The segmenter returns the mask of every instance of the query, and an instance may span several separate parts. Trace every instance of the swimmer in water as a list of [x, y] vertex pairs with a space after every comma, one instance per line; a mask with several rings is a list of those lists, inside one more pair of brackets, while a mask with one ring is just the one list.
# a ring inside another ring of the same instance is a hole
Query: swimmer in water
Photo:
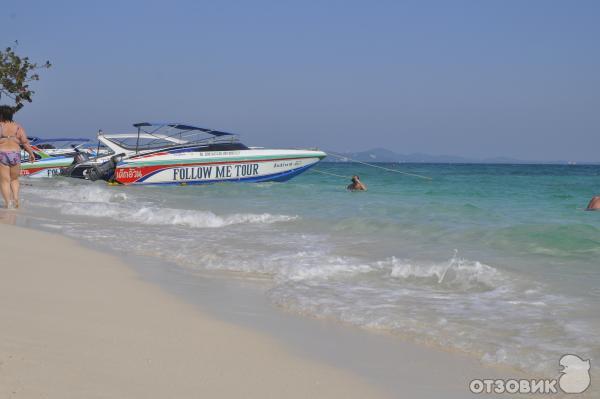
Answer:
[[347, 186], [347, 190], [354, 191], [366, 191], [367, 187], [361, 182], [359, 177], [358, 175], [354, 175], [351, 180], [352, 182], [351, 184]]
[[600, 196], [594, 196], [590, 201], [588, 205], [586, 210], [591, 211], [596, 210], [600, 210]]

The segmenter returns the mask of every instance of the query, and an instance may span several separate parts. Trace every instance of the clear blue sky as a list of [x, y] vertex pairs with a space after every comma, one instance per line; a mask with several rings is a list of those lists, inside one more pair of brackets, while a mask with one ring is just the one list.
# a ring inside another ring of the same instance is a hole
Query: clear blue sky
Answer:
[[99, 127], [107, 131], [127, 131], [131, 123], [142, 120], [179, 120], [240, 133], [247, 144], [271, 146], [317, 146], [330, 149], [355, 150], [382, 147], [405, 153], [420, 152], [474, 157], [509, 156], [524, 159], [550, 160], [555, 159], [600, 161], [600, 1], [324, 1], [12, 1], [4, 0], [0, 17], [0, 44], [5, 46], [18, 39], [20, 52], [38, 61], [51, 60], [54, 65], [35, 86], [37, 96], [17, 117], [33, 135], [94, 135]]

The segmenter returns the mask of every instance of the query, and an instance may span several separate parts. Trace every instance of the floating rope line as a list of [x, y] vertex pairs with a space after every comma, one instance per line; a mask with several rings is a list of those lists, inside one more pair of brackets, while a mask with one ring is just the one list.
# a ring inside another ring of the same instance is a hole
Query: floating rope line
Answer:
[[350, 176], [344, 176], [332, 173], [319, 170], [312, 168], [314, 169], [310, 169], [310, 171], [319, 173], [327, 175], [329, 175], [346, 179], [350, 178]]
[[428, 180], [434, 180], [430, 177], [401, 171], [384, 167], [377, 165], [370, 164], [365, 162], [353, 159], [346, 156], [330, 152], [327, 152], [327, 154], [342, 159], [372, 167], [392, 172], [401, 174], [420, 178]]

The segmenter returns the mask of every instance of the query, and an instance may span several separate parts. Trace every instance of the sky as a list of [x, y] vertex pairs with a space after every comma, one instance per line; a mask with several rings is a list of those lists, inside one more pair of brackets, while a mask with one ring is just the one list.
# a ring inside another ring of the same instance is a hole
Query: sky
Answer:
[[39, 62], [50, 60], [54, 67], [41, 73], [41, 80], [33, 84], [35, 99], [15, 116], [32, 136], [94, 136], [99, 128], [106, 132], [130, 132], [132, 123], [147, 120], [170, 120], [239, 133], [246, 144], [273, 147], [316, 147], [340, 151], [358, 151], [379, 147], [405, 154], [418, 152], [479, 158], [507, 156], [525, 160], [600, 161], [600, 1], [504, 0], [492, 1], [376, 1], [276, 1], [152, 1], [42, 1], [0, 0], [0, 46], [5, 47], [18, 40], [17, 52]]

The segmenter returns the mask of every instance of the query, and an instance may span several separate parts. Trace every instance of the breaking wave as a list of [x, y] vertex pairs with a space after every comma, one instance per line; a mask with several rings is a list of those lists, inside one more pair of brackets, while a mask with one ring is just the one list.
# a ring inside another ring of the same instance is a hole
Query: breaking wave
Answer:
[[262, 214], [233, 214], [225, 216], [219, 216], [209, 211], [202, 211], [179, 209], [148, 207], [143, 207], [136, 209], [125, 209], [104, 204], [90, 204], [80, 205], [79, 204], [61, 206], [61, 213], [68, 215], [87, 216], [104, 218], [108, 217], [117, 220], [149, 225], [165, 225], [184, 226], [194, 228], [217, 228], [237, 224], [244, 224], [249, 223], [266, 224], [296, 220], [297, 216]]
[[44, 202], [39, 204], [48, 207], [58, 207], [62, 215], [84, 216], [98, 218], [109, 218], [117, 221], [159, 226], [164, 225], [182, 226], [194, 228], [218, 228], [238, 224], [269, 224], [296, 220], [298, 216], [263, 213], [258, 214], [248, 213], [237, 213], [220, 216], [211, 211], [168, 208], [154, 205], [154, 201], [143, 198], [136, 198], [135, 196], [97, 185], [71, 186], [58, 185], [58, 190], [30, 188], [30, 192], [44, 198]]
[[451, 260], [445, 263], [417, 264], [410, 261], [393, 258], [381, 263], [385, 265], [391, 266], [390, 277], [401, 279], [419, 281], [439, 287], [453, 288], [459, 290], [491, 290], [497, 287], [505, 281], [505, 277], [495, 268], [477, 261], [473, 261], [459, 258], [455, 255]]

